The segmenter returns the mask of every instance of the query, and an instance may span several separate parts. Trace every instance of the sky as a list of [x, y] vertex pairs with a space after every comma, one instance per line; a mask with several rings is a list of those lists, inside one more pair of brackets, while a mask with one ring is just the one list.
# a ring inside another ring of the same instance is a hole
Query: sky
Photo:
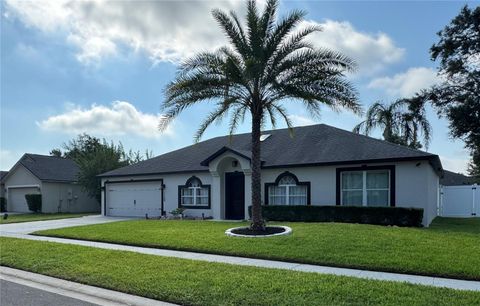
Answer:
[[[202, 103], [184, 111], [163, 133], [158, 130], [165, 87], [174, 77], [179, 63], [197, 52], [213, 50], [229, 43], [210, 15], [211, 9], [234, 10], [243, 17], [246, 2], [240, 1], [23, 1], [6, 0], [1, 2], [0, 149], [0, 170], [9, 170], [24, 153], [48, 154], [53, 148], [58, 148], [80, 133], [85, 133], [114, 142], [121, 142], [127, 150], [151, 151], [157, 155], [192, 144], [194, 135], [202, 120], [214, 108], [211, 102]], [[463, 5], [478, 6], [480, 2], [406, 1], [397, 2], [327, 1], [282, 1], [280, 5], [280, 17], [293, 9], [301, 9], [309, 12], [303, 24], [318, 24], [323, 30], [308, 38], [317, 46], [340, 51], [354, 59], [360, 68], [347, 77], [358, 90], [360, 101], [365, 109], [377, 100], [388, 104], [398, 98], [411, 96], [420, 89], [428, 87], [440, 81], [436, 73], [437, 63], [431, 61], [428, 50], [438, 39], [436, 34], [456, 16]], [[428, 108], [428, 116], [433, 128], [433, 139], [427, 151], [439, 155], [445, 169], [465, 173], [469, 157], [462, 141], [450, 139], [447, 120], [438, 117], [435, 110]], [[325, 107], [320, 118], [313, 118], [297, 103], [292, 101], [285, 104], [295, 126], [323, 123], [349, 130], [363, 119], [347, 111], [335, 112]], [[223, 135], [229, 131], [225, 124], [211, 126], [202, 139]], [[249, 132], [249, 118], [237, 132]], [[380, 130], [371, 135], [380, 138]]]

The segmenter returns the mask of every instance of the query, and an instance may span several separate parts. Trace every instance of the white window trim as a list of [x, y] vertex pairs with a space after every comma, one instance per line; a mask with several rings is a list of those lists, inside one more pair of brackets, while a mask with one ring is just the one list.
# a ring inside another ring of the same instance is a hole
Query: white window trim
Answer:
[[[208, 206], [208, 199], [209, 195], [208, 192], [209, 192], [208, 188], [200, 186], [193, 186], [189, 187], [183, 187], [182, 190], [185, 189], [191, 189], [192, 191], [192, 195], [185, 195], [181, 194], [181, 205], [184, 206]], [[207, 194], [203, 196], [197, 195], [197, 190], [202, 190], [200, 189], [205, 189]], [[191, 204], [185, 204], [184, 199], [186, 198], [193, 198], [193, 203]], [[198, 200], [201, 198], [207, 198], [207, 202], [206, 204], [198, 203], [197, 198]]]
[[[341, 184], [340, 194], [341, 204], [343, 207], [343, 191], [362, 191], [362, 206], [367, 208], [368, 204], [367, 193], [369, 191], [388, 191], [388, 200], [387, 207], [391, 207], [391, 196], [390, 192], [391, 186], [391, 170], [386, 169], [380, 171], [388, 171], [388, 188], [367, 188], [366, 183], [367, 185], [367, 172], [377, 171], [379, 170], [353, 170], [349, 171], [341, 172], [340, 184]], [[347, 189], [343, 189], [343, 175], [349, 172], [362, 172], [362, 189], [356, 188]]]
[[[294, 204], [290, 204], [290, 198], [299, 197], [305, 197], [308, 202], [308, 188], [309, 187], [305, 186], [305, 192], [304, 194], [292, 195], [290, 197], [290, 188], [293, 187], [302, 186], [304, 185], [288, 184], [280, 184], [282, 185], [277, 185], [269, 186], [268, 194], [269, 198], [278, 197], [283, 197], [285, 196], [286, 200], [285, 204], [283, 205], [289, 206]], [[271, 191], [270, 187], [285, 187], [286, 189], [285, 195], [278, 195], [272, 194], [271, 195]]]

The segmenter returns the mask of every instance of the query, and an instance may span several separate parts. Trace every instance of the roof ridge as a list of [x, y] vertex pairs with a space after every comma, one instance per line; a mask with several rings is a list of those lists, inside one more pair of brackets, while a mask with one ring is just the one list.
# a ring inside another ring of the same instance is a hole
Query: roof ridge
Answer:
[[418, 153], [422, 153], [430, 155], [435, 156], [435, 154], [428, 152], [416, 149], [411, 148], [407, 146], [402, 145], [393, 143], [385, 140], [380, 139], [366, 135], [345, 130], [337, 127], [324, 124], [319, 124], [321, 125], [338, 130], [342, 132], [359, 136], [378, 142], [392, 146], [397, 147], [401, 147], [399, 148], [405, 149]]

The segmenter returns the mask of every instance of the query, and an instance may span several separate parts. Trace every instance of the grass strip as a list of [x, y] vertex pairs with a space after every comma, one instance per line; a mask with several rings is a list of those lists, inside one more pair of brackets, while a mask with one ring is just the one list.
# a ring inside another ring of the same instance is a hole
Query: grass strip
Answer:
[[462, 225], [461, 221], [440, 219], [437, 225], [435, 222], [431, 229], [391, 227], [356, 224], [326, 223], [281, 223], [292, 227], [294, 233], [289, 236], [272, 237], [261, 239], [249, 239], [233, 237], [227, 237], [224, 233], [226, 229], [243, 225], [238, 223], [201, 221], [177, 221], [137, 220], [41, 231], [35, 234], [57, 237], [96, 241], [137, 246], [169, 249], [266, 259], [371, 270], [462, 279], [480, 280], [480, 235], [474, 232], [480, 225], [480, 219], [473, 219]]
[[348, 277], [251, 267], [242, 267], [218, 263], [208, 263], [197, 261], [140, 254], [131, 252], [107, 250], [88, 247], [1, 237], [0, 241], [1, 251], [0, 264], [6, 266], [114, 290], [169, 302], [187, 305], [409, 305], [480, 305], [480, 293], [439, 288], [400, 283], [359, 279]]

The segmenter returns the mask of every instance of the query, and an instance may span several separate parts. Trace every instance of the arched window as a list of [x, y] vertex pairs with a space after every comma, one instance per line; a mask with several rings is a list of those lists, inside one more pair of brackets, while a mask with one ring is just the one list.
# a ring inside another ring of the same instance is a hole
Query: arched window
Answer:
[[265, 201], [265, 205], [310, 205], [310, 182], [299, 182], [296, 176], [289, 172], [285, 172], [280, 175], [276, 179], [275, 183], [265, 183], [265, 190], [266, 194]]
[[187, 180], [186, 184], [179, 186], [179, 207], [188, 208], [196, 208], [203, 209], [210, 208], [210, 185], [203, 185], [201, 180], [194, 176]]

